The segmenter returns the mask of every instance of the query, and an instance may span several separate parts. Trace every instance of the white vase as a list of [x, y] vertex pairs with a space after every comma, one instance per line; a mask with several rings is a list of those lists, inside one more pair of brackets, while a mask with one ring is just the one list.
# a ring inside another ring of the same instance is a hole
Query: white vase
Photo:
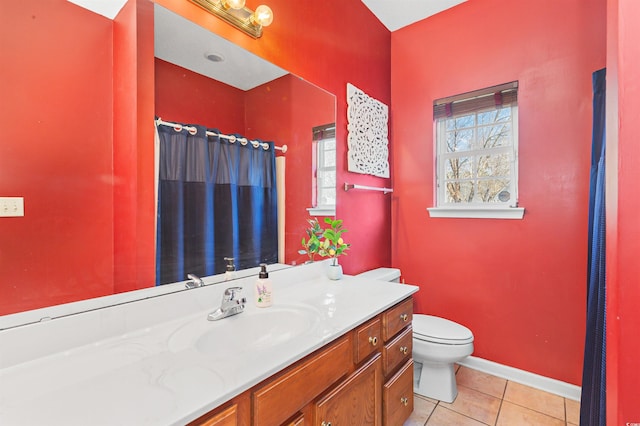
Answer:
[[328, 265], [327, 268], [327, 277], [332, 280], [338, 280], [342, 279], [343, 275], [343, 270], [341, 264], [336, 264], [338, 265]]

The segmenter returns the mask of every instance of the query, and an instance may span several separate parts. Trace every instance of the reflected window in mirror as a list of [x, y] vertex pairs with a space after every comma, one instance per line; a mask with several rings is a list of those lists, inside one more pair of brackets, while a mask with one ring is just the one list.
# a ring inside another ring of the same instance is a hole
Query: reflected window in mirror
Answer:
[[334, 216], [336, 207], [336, 150], [335, 123], [331, 123], [313, 128], [313, 135], [312, 184], [313, 204], [312, 208], [308, 209], [311, 215], [316, 216]]

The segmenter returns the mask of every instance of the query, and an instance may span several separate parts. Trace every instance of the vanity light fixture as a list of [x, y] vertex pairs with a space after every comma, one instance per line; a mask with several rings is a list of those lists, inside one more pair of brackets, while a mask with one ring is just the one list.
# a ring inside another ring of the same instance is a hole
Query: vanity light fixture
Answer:
[[261, 5], [256, 8], [255, 12], [245, 6], [245, 0], [189, 0], [200, 6], [209, 12], [231, 24], [240, 30], [252, 37], [257, 38], [261, 37], [263, 28], [271, 24], [273, 20], [273, 12], [267, 5]]

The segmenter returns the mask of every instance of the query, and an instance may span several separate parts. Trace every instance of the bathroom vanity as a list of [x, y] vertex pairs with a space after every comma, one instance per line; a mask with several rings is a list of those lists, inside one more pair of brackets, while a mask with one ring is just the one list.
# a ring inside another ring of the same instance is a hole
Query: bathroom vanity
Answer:
[[412, 298], [408, 298], [345, 334], [336, 340], [195, 421], [190, 425], [233, 425], [252, 424], [257, 426], [310, 424], [317, 425], [401, 425], [413, 411], [413, 373], [411, 321], [413, 306]]
[[[217, 321], [207, 321], [207, 315], [218, 307], [227, 283], [216, 284], [6, 329], [0, 331], [0, 424], [23, 425], [41, 424], [148, 425], [279, 425], [402, 424], [413, 408], [413, 362], [411, 358], [411, 322], [413, 307], [411, 296], [418, 288], [414, 286], [350, 277], [331, 282], [325, 276], [323, 263], [273, 271], [274, 306], [260, 309], [248, 303], [243, 313]], [[243, 287], [249, 300], [255, 276], [234, 280], [232, 285]]]

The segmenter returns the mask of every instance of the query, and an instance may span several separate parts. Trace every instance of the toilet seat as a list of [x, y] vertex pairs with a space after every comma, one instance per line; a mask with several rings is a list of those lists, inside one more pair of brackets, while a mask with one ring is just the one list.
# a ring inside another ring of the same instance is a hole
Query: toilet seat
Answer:
[[443, 318], [427, 315], [418, 314], [413, 316], [413, 335], [415, 339], [436, 343], [452, 345], [463, 345], [473, 342], [474, 338], [472, 332], [466, 327], [452, 321]]

